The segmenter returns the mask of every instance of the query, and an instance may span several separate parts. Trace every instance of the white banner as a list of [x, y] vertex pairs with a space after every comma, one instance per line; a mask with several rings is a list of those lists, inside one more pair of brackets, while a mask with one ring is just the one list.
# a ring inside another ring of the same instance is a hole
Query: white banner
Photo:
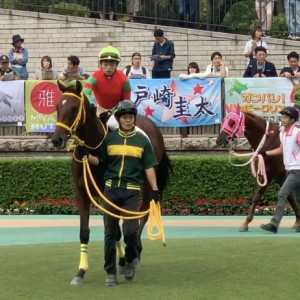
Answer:
[[24, 81], [20, 80], [13, 81], [3, 81], [5, 82], [0, 81], [0, 126], [9, 125], [13, 125], [22, 126], [25, 120], [24, 111]]

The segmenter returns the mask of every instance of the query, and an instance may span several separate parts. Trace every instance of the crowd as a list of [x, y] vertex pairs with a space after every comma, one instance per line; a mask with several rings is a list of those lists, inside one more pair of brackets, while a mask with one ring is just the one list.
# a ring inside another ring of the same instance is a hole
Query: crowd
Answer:
[[[173, 67], [173, 62], [176, 57], [174, 43], [165, 37], [164, 32], [160, 29], [154, 29], [154, 42], [150, 58], [152, 62], [152, 68], [151, 73], [148, 68], [142, 65], [142, 55], [138, 52], [134, 52], [131, 57], [131, 63], [124, 68], [123, 73], [129, 79], [170, 78]], [[275, 65], [266, 58], [270, 52], [267, 42], [263, 38], [265, 31], [260, 27], [254, 27], [251, 31], [251, 39], [245, 44], [244, 53], [246, 60], [246, 66], [242, 77], [278, 77]], [[30, 80], [27, 67], [29, 57], [27, 49], [23, 46], [24, 40], [19, 34], [12, 37], [12, 48], [9, 50], [8, 55], [2, 54], [0, 58], [0, 81], [15, 80]], [[46, 55], [41, 58], [40, 67], [36, 70], [34, 76], [30, 79], [42, 80], [75, 80], [73, 79], [83, 80], [88, 79], [90, 75], [86, 73], [80, 65], [80, 61], [79, 57], [72, 55], [68, 56], [65, 67], [59, 73], [53, 66], [53, 62], [50, 56]], [[179, 79], [186, 80], [192, 78], [219, 77], [222, 78], [228, 77], [230, 71], [226, 65], [222, 55], [218, 50], [211, 54], [211, 63], [205, 67], [202, 73], [198, 62], [190, 62], [187, 68], [187, 72], [179, 75]], [[299, 56], [294, 50], [287, 56], [289, 67], [282, 66], [279, 76], [292, 78], [299, 77]]]

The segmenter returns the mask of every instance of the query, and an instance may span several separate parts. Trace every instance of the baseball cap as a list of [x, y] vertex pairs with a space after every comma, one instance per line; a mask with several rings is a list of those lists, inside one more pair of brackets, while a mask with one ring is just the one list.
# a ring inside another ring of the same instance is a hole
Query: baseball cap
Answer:
[[7, 55], [1, 55], [0, 58], [0, 62], [9, 62], [9, 59]]

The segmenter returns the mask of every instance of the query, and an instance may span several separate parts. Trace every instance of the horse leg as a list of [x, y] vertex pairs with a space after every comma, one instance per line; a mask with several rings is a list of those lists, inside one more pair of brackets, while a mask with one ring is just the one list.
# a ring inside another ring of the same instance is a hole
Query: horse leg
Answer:
[[239, 229], [240, 232], [247, 232], [249, 228], [249, 224], [253, 219], [253, 217], [255, 213], [255, 209], [257, 205], [261, 199], [267, 187], [267, 185], [263, 187], [261, 187], [259, 186], [256, 191], [253, 197], [251, 205], [248, 211], [248, 214], [245, 220], [242, 225]]
[[119, 269], [119, 274], [124, 274], [125, 258], [125, 250], [122, 244], [121, 240], [122, 236], [122, 232], [120, 226], [118, 226], [118, 231], [116, 241], [117, 254], [119, 258], [119, 263], [118, 261]]
[[84, 199], [88, 199], [89, 198], [83, 196], [83, 194], [78, 191], [76, 191], [76, 193], [78, 201], [78, 209], [80, 216], [80, 240], [81, 244], [80, 249], [80, 256], [79, 269], [78, 271], [71, 281], [70, 285], [82, 285], [84, 281], [84, 276], [88, 268], [88, 245], [90, 233], [89, 224], [89, 210], [90, 204], [88, 200], [84, 201]]

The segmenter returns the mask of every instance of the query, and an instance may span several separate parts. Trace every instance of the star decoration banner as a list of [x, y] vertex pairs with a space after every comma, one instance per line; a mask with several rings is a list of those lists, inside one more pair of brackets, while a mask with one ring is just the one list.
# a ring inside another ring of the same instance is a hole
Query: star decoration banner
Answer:
[[171, 79], [130, 79], [131, 89], [131, 100], [136, 104], [139, 114], [147, 117], [153, 121], [158, 127], [183, 127], [198, 126], [220, 124], [222, 119], [221, 110], [221, 80], [218, 78], [211, 78], [183, 80], [171, 78]]

